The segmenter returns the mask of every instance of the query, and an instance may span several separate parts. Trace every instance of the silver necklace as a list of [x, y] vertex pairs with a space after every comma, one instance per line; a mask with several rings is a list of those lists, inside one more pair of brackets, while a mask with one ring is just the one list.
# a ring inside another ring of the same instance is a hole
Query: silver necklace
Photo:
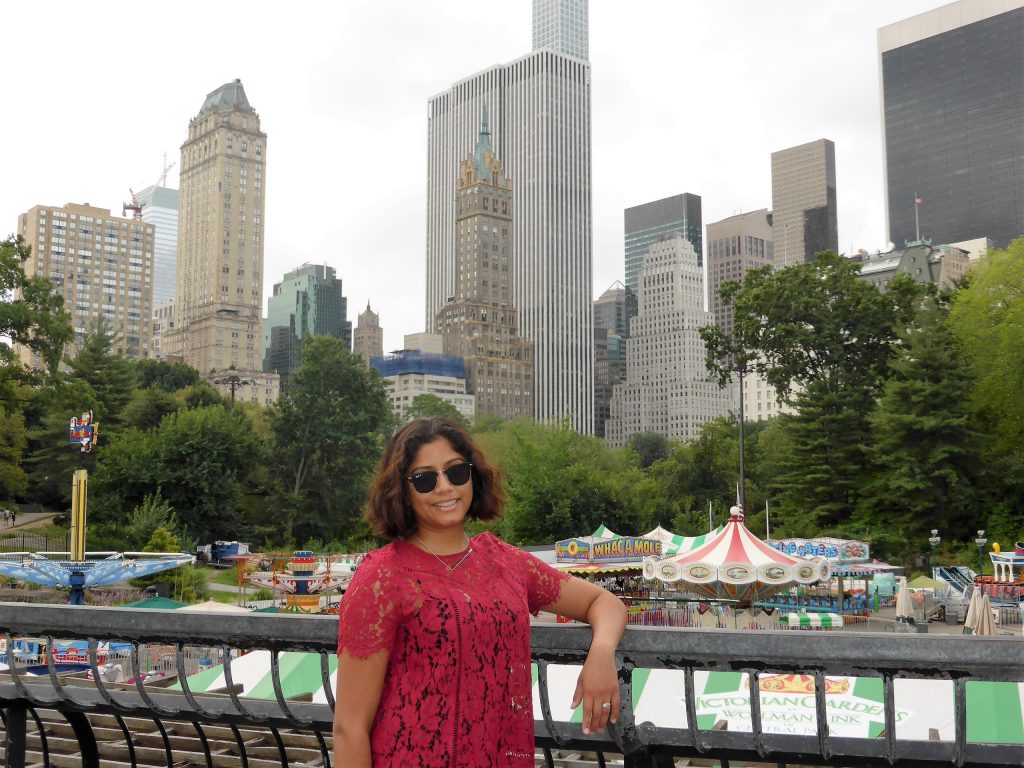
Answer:
[[417, 540], [427, 552], [437, 559], [446, 569], [449, 573], [455, 570], [474, 552], [468, 536], [464, 534], [469, 547], [465, 554], [453, 565], [449, 565], [437, 555], [415, 534], [412, 536]]

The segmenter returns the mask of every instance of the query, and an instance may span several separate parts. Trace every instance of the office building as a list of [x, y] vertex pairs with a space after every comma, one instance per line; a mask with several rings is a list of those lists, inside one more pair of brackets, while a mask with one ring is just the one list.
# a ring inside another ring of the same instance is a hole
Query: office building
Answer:
[[989, 236], [1000, 249], [1024, 233], [1024, 23], [1024, 0], [961, 0], [878, 29], [878, 39], [884, 155], [887, 226], [890, 241], [896, 249], [923, 238], [936, 243], [953, 243]]
[[626, 344], [625, 339], [626, 317], [626, 290], [622, 282], [616, 281], [593, 303], [595, 343], [595, 417], [594, 434], [599, 437], [605, 436], [605, 423], [609, 415], [610, 402], [614, 386], [623, 382], [626, 374]]
[[606, 439], [612, 446], [623, 446], [633, 434], [652, 432], [682, 441], [697, 438], [702, 424], [729, 413], [732, 407], [728, 390], [722, 390], [705, 368], [706, 349], [698, 333], [698, 328], [712, 323], [712, 314], [704, 310], [703, 272], [694, 248], [684, 237], [676, 237], [652, 245], [640, 270], [637, 283], [638, 313], [631, 323], [631, 334], [627, 342], [627, 380], [614, 388], [605, 430]]
[[708, 306], [714, 318], [715, 324], [727, 334], [733, 331], [733, 312], [731, 304], [723, 303], [720, 296], [721, 284], [727, 281], [742, 281], [749, 270], [773, 264], [772, 215], [765, 209], [732, 216], [707, 226], [707, 256]]
[[934, 246], [926, 241], [912, 243], [905, 248], [871, 254], [861, 250], [850, 259], [861, 265], [860, 276], [884, 291], [896, 275], [905, 274], [918, 283], [925, 285], [935, 285], [941, 290], [952, 290], [956, 284], [964, 279], [972, 263], [969, 250], [951, 245]]
[[546, 49], [551, 50], [585, 61], [589, 59], [588, 31], [589, 27], [588, 12], [588, 0], [533, 0], [533, 11], [532, 15], [533, 27], [532, 47], [534, 51]]
[[[19, 216], [17, 231], [31, 248], [31, 257], [23, 264], [27, 277], [47, 277], [64, 299], [64, 306], [70, 315], [76, 340], [64, 354], [74, 356], [76, 345], [95, 323], [101, 319], [112, 336], [114, 350], [132, 358], [150, 357], [153, 267], [155, 235], [154, 225], [111, 215], [110, 209], [70, 203], [62, 207], [37, 205]], [[45, 363], [29, 348], [16, 347], [21, 364], [37, 368]]]
[[809, 143], [775, 152], [771, 156], [772, 190], [772, 220], [774, 248], [774, 267], [779, 268], [813, 261], [816, 253], [826, 250], [838, 251], [838, 227], [835, 152], [834, 143], [827, 139], [820, 139]]
[[[652, 245], [666, 239], [681, 236], [690, 242], [697, 255], [699, 265], [703, 264], [703, 244], [702, 201], [699, 195], [685, 193], [624, 209], [624, 244], [626, 303], [627, 319], [637, 316], [637, 295], [639, 274], [645, 258]], [[627, 324], [626, 337], [631, 334]]]
[[160, 360], [164, 358], [163, 343], [163, 335], [174, 327], [175, 317], [175, 301], [169, 301], [153, 307], [151, 326], [151, 358]]
[[517, 310], [512, 300], [511, 231], [515, 217], [511, 185], [492, 149], [486, 112], [474, 152], [462, 162], [456, 186], [456, 277], [454, 297], [438, 311], [436, 326], [443, 339], [445, 353], [461, 357], [465, 365], [468, 392], [475, 396], [476, 413], [510, 419], [520, 415], [532, 415], [533, 375], [532, 344], [519, 336]]
[[343, 294], [342, 283], [332, 266], [306, 264], [285, 275], [281, 282], [273, 285], [273, 293], [268, 302], [268, 315], [263, 321], [262, 340], [263, 371], [277, 373], [281, 379], [281, 386], [285, 387], [290, 376], [301, 364], [303, 340], [308, 336], [331, 336], [341, 340], [346, 350], [352, 350], [352, 327], [347, 318], [347, 300]]
[[356, 327], [353, 332], [353, 354], [360, 357], [369, 365], [371, 358], [383, 356], [383, 330], [379, 323], [379, 315], [372, 310], [368, 301], [366, 310], [359, 314]]
[[592, 235], [591, 175], [590, 70], [588, 61], [544, 48], [470, 76], [428, 101], [428, 161], [426, 278], [426, 330], [435, 332], [437, 311], [455, 295], [456, 267], [455, 173], [462, 159], [474, 150], [482, 113], [488, 111], [492, 146], [510, 180], [517, 213], [511, 229], [511, 302], [519, 313], [520, 335], [534, 344], [533, 414], [542, 422], [568, 418], [575, 429], [588, 433], [593, 424]]
[[153, 307], [161, 306], [175, 299], [179, 208], [179, 191], [154, 184], [135, 194], [135, 202], [138, 206], [142, 221], [151, 224], [155, 227], [155, 238], [153, 280]]
[[406, 419], [408, 410], [417, 396], [427, 394], [433, 395], [455, 407], [463, 417], [471, 421], [474, 417], [476, 398], [466, 390], [467, 377], [463, 361], [459, 356], [432, 353], [409, 349], [391, 354], [371, 357], [370, 363], [381, 375], [395, 414], [401, 421]]
[[[259, 116], [249, 103], [240, 79], [211, 91], [189, 126], [186, 140], [181, 149], [176, 314], [175, 327], [163, 335], [162, 345], [165, 359], [179, 359], [199, 371], [201, 376], [226, 395], [235, 387], [234, 398], [268, 405], [276, 401], [280, 380], [274, 373], [263, 373], [261, 360], [262, 284], [264, 258], [264, 174], [268, 138], [261, 130]], [[236, 377], [246, 383], [242, 386], [228, 385]]]

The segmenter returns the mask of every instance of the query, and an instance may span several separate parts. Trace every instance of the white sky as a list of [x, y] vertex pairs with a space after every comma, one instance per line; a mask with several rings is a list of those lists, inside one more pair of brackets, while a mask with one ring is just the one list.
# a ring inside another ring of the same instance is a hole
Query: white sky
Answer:
[[[176, 162], [189, 124], [210, 90], [239, 77], [267, 135], [265, 296], [284, 273], [305, 262], [327, 263], [342, 277], [352, 323], [368, 300], [381, 315], [386, 350], [400, 348], [403, 334], [422, 330], [424, 309], [427, 98], [474, 72], [529, 52], [531, 44], [531, 0], [343, 0], [294, 3], [177, 0], [157, 3], [67, 2], [5, 4], [0, 90], [6, 109], [0, 137], [0, 234], [14, 232], [19, 214], [38, 204], [90, 203], [119, 213], [128, 194], [158, 181], [164, 151]], [[623, 208], [683, 192], [702, 195], [704, 225], [740, 212], [771, 206], [770, 152], [823, 137], [836, 143], [840, 249], [885, 248], [876, 28], [943, 5], [935, 0], [590, 0], [593, 123], [594, 297], [623, 275]], [[177, 187], [177, 165], [169, 176], [169, 186]]]

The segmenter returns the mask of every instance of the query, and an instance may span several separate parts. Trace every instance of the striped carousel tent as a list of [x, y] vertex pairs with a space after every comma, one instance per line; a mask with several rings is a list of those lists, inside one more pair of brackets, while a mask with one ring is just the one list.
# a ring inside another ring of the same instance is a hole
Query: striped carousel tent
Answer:
[[674, 557], [644, 559], [643, 577], [668, 582], [685, 582], [686, 590], [711, 599], [736, 601], [741, 607], [797, 584], [807, 585], [830, 578], [830, 567], [824, 559], [809, 560], [786, 555], [759, 540], [744, 525], [742, 511], [733, 506], [731, 518], [721, 533], [694, 550]]
[[698, 536], [686, 537], [673, 533], [659, 526], [644, 535], [644, 538], [656, 539], [662, 542], [662, 557], [669, 557], [692, 551], [702, 546], [722, 532], [725, 526], [719, 526], [708, 533]]

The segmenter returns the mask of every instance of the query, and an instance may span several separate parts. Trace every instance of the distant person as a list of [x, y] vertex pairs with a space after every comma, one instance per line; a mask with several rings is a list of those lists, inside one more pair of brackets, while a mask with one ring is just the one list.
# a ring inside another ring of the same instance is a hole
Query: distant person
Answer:
[[6, 508], [3, 508], [2, 511], [3, 522], [5, 527], [12, 524], [11, 511]]
[[370, 491], [366, 517], [378, 535], [392, 540], [387, 546], [368, 554], [359, 566], [340, 605], [338, 687], [334, 724], [335, 763], [346, 768], [386, 768], [404, 766], [476, 768], [534, 768], [530, 615], [546, 610], [590, 623], [592, 640], [573, 698], [573, 708], [582, 703], [583, 733], [597, 732], [618, 718], [620, 702], [614, 655], [626, 623], [625, 607], [610, 592], [557, 570], [486, 532], [469, 539], [465, 531], [466, 520], [493, 520], [502, 513], [504, 497], [499, 474], [460, 426], [444, 418], [415, 419], [395, 433], [386, 449]]

